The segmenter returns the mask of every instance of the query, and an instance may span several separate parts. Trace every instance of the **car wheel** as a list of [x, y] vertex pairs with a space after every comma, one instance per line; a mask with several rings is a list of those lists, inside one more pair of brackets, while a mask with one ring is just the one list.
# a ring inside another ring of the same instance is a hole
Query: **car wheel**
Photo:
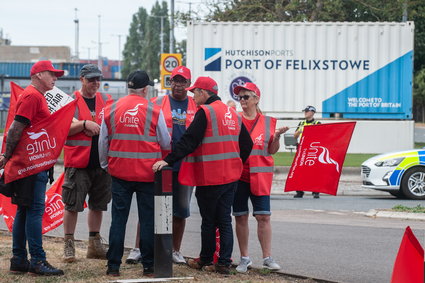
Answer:
[[425, 168], [421, 167], [414, 167], [406, 172], [403, 177], [401, 184], [401, 191], [407, 198], [412, 199], [421, 200], [425, 199]]
[[397, 191], [393, 191], [389, 192], [391, 195], [396, 197], [399, 198], [403, 199], [406, 198], [406, 197], [401, 190]]

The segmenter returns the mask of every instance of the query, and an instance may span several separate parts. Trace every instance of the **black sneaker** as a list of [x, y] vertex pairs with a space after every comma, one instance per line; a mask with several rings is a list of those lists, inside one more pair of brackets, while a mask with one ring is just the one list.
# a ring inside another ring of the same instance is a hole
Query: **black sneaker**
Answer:
[[119, 268], [115, 267], [108, 266], [108, 268], [106, 272], [107, 275], [111, 276], [116, 277], [120, 276]]
[[14, 256], [10, 260], [10, 272], [15, 273], [24, 273], [28, 272], [30, 264], [30, 262], [26, 259], [19, 258]]
[[29, 270], [28, 271], [33, 274], [35, 275], [54, 276], [59, 276], [64, 275], [64, 274], [63, 270], [55, 268], [46, 261], [39, 261], [34, 264], [30, 264]]
[[152, 267], [143, 267], [143, 275], [146, 276], [152, 277], [154, 274], [154, 268]]
[[317, 199], [318, 198], [320, 198], [319, 193], [315, 192], [311, 193], [313, 194], [313, 197]]

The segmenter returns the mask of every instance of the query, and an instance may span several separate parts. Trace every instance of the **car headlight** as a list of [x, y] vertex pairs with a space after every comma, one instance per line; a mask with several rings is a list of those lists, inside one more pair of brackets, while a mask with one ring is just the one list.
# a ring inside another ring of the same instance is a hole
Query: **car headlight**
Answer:
[[379, 161], [375, 163], [375, 166], [380, 167], [393, 167], [399, 165], [404, 159], [404, 157], [398, 157], [400, 158], [396, 158], [380, 161]]

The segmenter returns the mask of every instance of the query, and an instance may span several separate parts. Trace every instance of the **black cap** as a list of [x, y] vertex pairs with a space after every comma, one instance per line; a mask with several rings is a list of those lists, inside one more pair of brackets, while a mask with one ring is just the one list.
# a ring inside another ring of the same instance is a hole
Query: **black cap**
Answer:
[[137, 89], [143, 88], [147, 86], [147, 85], [154, 86], [154, 82], [150, 80], [148, 75], [145, 71], [141, 70], [136, 70], [138, 71], [134, 71], [128, 75], [127, 80], [127, 82], [128, 88]]
[[306, 106], [305, 109], [301, 110], [305, 112], [307, 111], [311, 111], [316, 112], [316, 108], [313, 106]]
[[84, 77], [88, 79], [96, 77], [102, 77], [102, 73], [98, 67], [97, 65], [91, 64], [85, 64], [80, 71], [80, 77]]

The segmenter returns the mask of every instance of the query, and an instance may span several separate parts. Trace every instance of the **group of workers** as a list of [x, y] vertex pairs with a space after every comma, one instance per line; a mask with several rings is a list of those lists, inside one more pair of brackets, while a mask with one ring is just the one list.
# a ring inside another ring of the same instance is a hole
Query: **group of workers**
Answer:
[[[231, 272], [233, 244], [232, 213], [235, 218], [237, 238], [241, 257], [236, 270], [244, 273], [252, 264], [248, 249], [249, 230], [248, 223], [249, 210], [248, 203], [250, 198], [257, 223], [257, 232], [262, 251], [263, 267], [273, 270], [280, 270], [279, 266], [271, 256], [270, 197], [274, 164], [272, 155], [278, 151], [280, 137], [289, 127], [276, 128], [276, 118], [263, 115], [259, 107], [261, 92], [255, 84], [249, 82], [234, 89], [242, 108], [241, 114], [220, 100], [217, 83], [211, 77], [198, 77], [192, 85], [191, 70], [184, 66], [175, 67], [171, 75], [171, 94], [148, 100], [148, 90], [153, 83], [145, 71], [139, 70], [130, 73], [127, 79], [128, 95], [115, 101], [109, 96], [99, 92], [102, 73], [96, 65], [89, 64], [82, 67], [80, 74], [81, 88], [72, 95], [77, 100], [75, 113], [65, 145], [64, 159], [65, 171], [62, 199], [65, 205], [64, 220], [64, 262], [76, 261], [74, 237], [78, 213], [83, 211], [85, 199], [88, 195], [88, 220], [89, 240], [86, 258], [107, 259], [107, 275], [119, 277], [124, 249], [125, 232], [133, 194], [136, 193], [139, 220], [137, 247], [129, 257], [130, 262], [140, 261], [143, 266], [143, 274], [147, 276], [154, 274], [154, 174], [165, 166], [173, 166], [173, 262], [186, 263], [193, 268], [227, 274]], [[32, 202], [25, 204], [18, 203], [18, 210], [13, 227], [13, 256], [10, 261], [10, 272], [29, 272], [41, 275], [64, 275], [63, 271], [49, 264], [42, 246], [41, 225], [47, 179], [47, 171], [19, 180], [19, 186], [27, 186], [32, 194]], [[43, 94], [54, 86], [55, 82], [64, 72], [54, 68], [50, 61], [39, 61], [31, 68], [31, 83], [19, 98], [16, 108], [16, 115], [7, 135], [5, 152], [0, 158], [0, 168], [4, 167], [11, 156], [25, 129], [50, 115]], [[186, 261], [180, 250], [185, 228], [186, 220], [190, 215], [190, 202], [194, 187], [201, 218], [201, 250], [198, 258]], [[109, 250], [105, 250], [99, 234], [103, 213], [112, 199], [111, 213], [112, 217], [109, 235]], [[220, 249], [218, 262], [214, 265], [213, 257], [216, 247], [216, 227], [220, 234]], [[187, 95], [188, 90], [193, 93], [193, 98]], [[26, 242], [31, 257], [29, 262]]]

